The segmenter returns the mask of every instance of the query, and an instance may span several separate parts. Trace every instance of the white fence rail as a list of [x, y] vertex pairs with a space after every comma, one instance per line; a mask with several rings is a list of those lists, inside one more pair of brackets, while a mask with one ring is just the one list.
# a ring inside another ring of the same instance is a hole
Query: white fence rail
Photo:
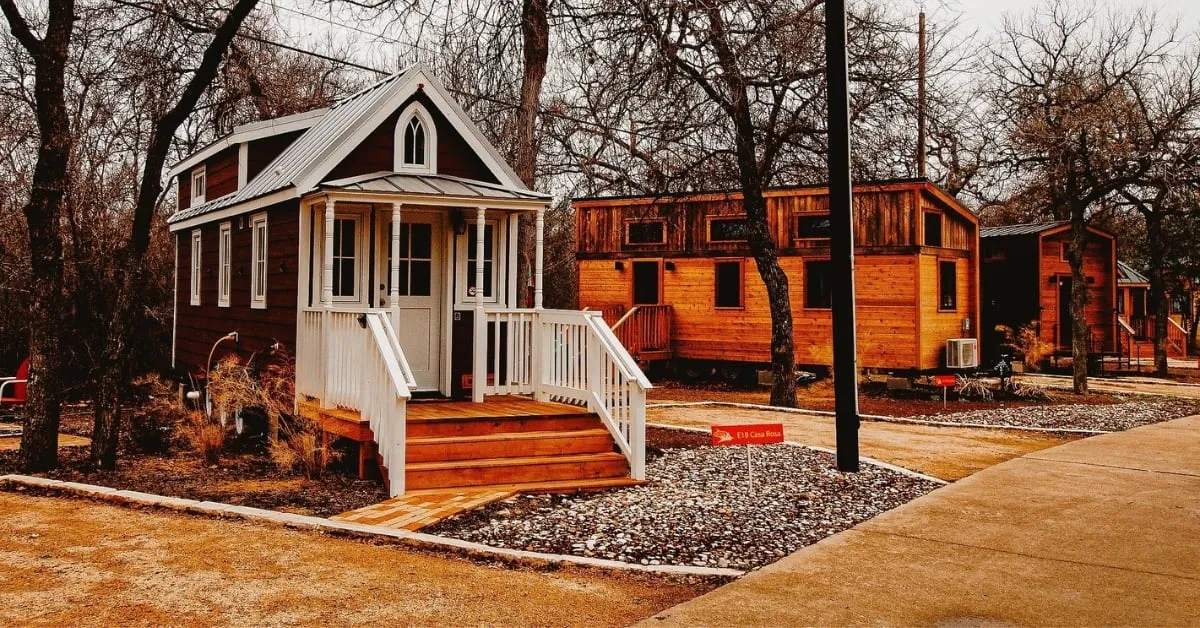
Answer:
[[369, 423], [388, 474], [390, 491], [393, 496], [404, 493], [406, 404], [416, 383], [385, 310], [330, 310], [311, 308], [300, 313], [297, 354], [297, 394], [320, 399], [321, 406], [356, 410]]
[[598, 414], [629, 461], [632, 478], [645, 479], [645, 410], [646, 392], [651, 386], [633, 358], [621, 344], [598, 312], [555, 310], [495, 310], [487, 313], [488, 342], [491, 349], [487, 372], [493, 374], [491, 381], [483, 383], [485, 394], [532, 393], [542, 400], [551, 400], [585, 407]]

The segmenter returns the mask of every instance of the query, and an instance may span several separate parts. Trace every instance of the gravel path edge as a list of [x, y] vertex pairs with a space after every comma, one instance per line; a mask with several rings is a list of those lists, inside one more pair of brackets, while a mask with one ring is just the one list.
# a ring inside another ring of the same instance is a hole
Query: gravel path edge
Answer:
[[89, 498], [122, 506], [148, 507], [210, 517], [225, 518], [229, 517], [290, 527], [363, 537], [379, 537], [401, 540], [416, 545], [502, 559], [550, 564], [567, 563], [588, 567], [681, 576], [739, 578], [748, 572], [737, 569], [680, 565], [644, 565], [613, 560], [563, 554], [556, 554], [495, 547], [475, 542], [429, 534], [356, 523], [338, 521], [317, 517], [221, 503], [172, 497], [32, 476], [11, 474], [0, 476], [0, 490], [18, 486]]
[[[1045, 433], [1067, 433], [1091, 435], [1107, 434], [1112, 432], [1101, 430], [1092, 430], [1073, 428], [1046, 428], [1001, 424], [991, 424], [937, 421], [884, 415], [860, 414], [860, 418], [874, 421], [946, 427], [959, 427], [1010, 430]], [[811, 410], [799, 408], [791, 408], [736, 402], [712, 401], [700, 401], [696, 402], [666, 402], [647, 404], [647, 408], [696, 407], [700, 406], [717, 407], [727, 407], [772, 412], [826, 416], [836, 416], [836, 412], [824, 410]], [[671, 427], [665, 424], [660, 427]]]
[[[911, 477], [936, 483], [940, 485], [949, 485], [949, 481], [876, 459], [860, 455], [859, 460], [864, 463], [879, 467]], [[647, 427], [671, 430], [709, 434], [710, 430], [704, 428], [685, 426], [680, 426], [662, 423], [647, 423]], [[790, 446], [804, 448], [830, 454], [836, 454], [836, 449], [785, 440], [783, 444]]]

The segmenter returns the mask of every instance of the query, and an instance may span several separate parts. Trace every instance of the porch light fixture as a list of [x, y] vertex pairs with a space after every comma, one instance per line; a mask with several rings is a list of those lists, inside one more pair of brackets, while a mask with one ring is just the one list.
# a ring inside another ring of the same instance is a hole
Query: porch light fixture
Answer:
[[280, 273], [285, 273], [287, 272], [286, 267], [287, 269], [286, 262], [281, 262], [278, 268]]
[[619, 260], [615, 262], [614, 267], [616, 271], [623, 271], [625, 267], [624, 262]]

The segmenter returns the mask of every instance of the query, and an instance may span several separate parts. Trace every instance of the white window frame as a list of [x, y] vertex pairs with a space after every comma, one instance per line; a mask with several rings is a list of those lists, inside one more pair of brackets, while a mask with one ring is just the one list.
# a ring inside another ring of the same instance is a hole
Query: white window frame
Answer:
[[[364, 233], [364, 225], [366, 221], [363, 215], [356, 213], [335, 213], [335, 221], [344, 220], [351, 220], [354, 225], [355, 249], [354, 259], [355, 271], [352, 283], [354, 290], [353, 295], [332, 295], [332, 301], [343, 303], [359, 303], [363, 301], [364, 295], [363, 277], [365, 276], [363, 265], [365, 257], [363, 250], [365, 242]], [[331, 286], [333, 282], [331, 277]]]
[[228, 221], [220, 224], [218, 242], [218, 307], [230, 307], [232, 272], [232, 225]]
[[190, 305], [195, 306], [201, 305], [202, 271], [201, 254], [202, 256], [202, 233], [200, 229], [196, 229], [191, 232], [191, 252], [190, 261], [191, 265], [190, 288]]
[[[394, 171], [432, 174], [437, 172], [437, 131], [432, 118], [423, 106], [417, 101], [405, 108], [397, 120], [394, 136]], [[413, 118], [417, 119], [421, 124], [425, 133], [425, 164], [409, 164], [404, 162], [404, 150], [405, 132]]]
[[[267, 213], [253, 214], [250, 219], [252, 244], [251, 271], [251, 296], [250, 303], [252, 309], [265, 309], [267, 305], [267, 297], [269, 270], [269, 238]], [[259, 234], [261, 229], [261, 246]]]
[[[485, 234], [488, 226], [493, 228], [492, 257], [493, 270], [491, 281], [491, 296], [486, 296], [486, 291], [483, 301], [487, 303], [499, 303], [500, 299], [501, 275], [506, 269], [505, 265], [506, 243], [506, 230], [501, 229], [501, 221], [496, 218], [487, 218], [485, 222]], [[467, 295], [467, 285], [473, 277], [469, 277], [467, 272], [469, 260], [469, 255], [474, 253], [476, 249], [476, 240], [469, 238], [471, 229], [476, 223], [472, 219], [464, 233], [457, 236], [458, 240], [457, 269], [457, 298], [459, 303], [469, 305], [474, 303], [476, 297]]]
[[[192, 207], [202, 204], [206, 201], [206, 190], [207, 186], [206, 169], [205, 164], [200, 165], [191, 171], [191, 187], [190, 191], [191, 199], [191, 203]], [[201, 185], [196, 185], [198, 180], [202, 182]]]

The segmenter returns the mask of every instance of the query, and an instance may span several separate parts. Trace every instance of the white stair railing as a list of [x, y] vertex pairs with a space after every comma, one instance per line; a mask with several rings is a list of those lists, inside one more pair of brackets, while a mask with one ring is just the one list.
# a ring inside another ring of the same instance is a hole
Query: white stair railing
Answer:
[[327, 310], [314, 308], [301, 311], [301, 334], [297, 352], [297, 394], [320, 399], [323, 408], [342, 408], [356, 411], [367, 421], [376, 441], [383, 464], [387, 469], [390, 492], [393, 497], [404, 493], [406, 406], [416, 383], [385, 310]]

